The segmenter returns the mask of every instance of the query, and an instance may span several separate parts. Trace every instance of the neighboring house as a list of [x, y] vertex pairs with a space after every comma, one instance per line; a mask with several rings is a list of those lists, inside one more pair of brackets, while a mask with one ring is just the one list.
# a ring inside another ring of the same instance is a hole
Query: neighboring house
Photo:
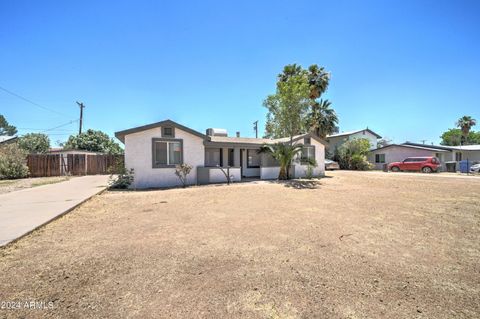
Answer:
[[373, 149], [377, 148], [377, 140], [381, 138], [380, 135], [367, 128], [361, 130], [346, 132], [332, 134], [327, 136], [326, 139], [328, 145], [326, 150], [332, 154], [336, 151], [334, 150], [337, 149], [347, 141], [360, 138], [364, 138], [370, 140], [371, 148]]
[[18, 137], [16, 136], [0, 136], [0, 145], [3, 145], [13, 143], [17, 141]]
[[[159, 122], [118, 132], [114, 135], [125, 144], [125, 162], [127, 169], [134, 169], [134, 187], [139, 188], [168, 187], [177, 186], [181, 184], [175, 173], [175, 166], [184, 163], [192, 166], [193, 168], [187, 179], [188, 184], [203, 184], [225, 182], [227, 178], [219, 167], [228, 168], [234, 181], [240, 181], [246, 178], [273, 179], [278, 177], [279, 167], [275, 160], [269, 154], [259, 154], [258, 151], [263, 144], [273, 144], [279, 142], [288, 142], [289, 138], [277, 139], [250, 138], [236, 137], [228, 137], [225, 130], [213, 129], [207, 129], [206, 135], [170, 120]], [[325, 141], [311, 134], [305, 134], [294, 137], [293, 142], [304, 144], [302, 157], [314, 158], [318, 164], [313, 173], [316, 176], [324, 176]], [[292, 177], [304, 177], [308, 166], [297, 158], [291, 169]]]
[[480, 145], [450, 146], [443, 146], [422, 144], [407, 142], [402, 144], [393, 144], [380, 148], [371, 151], [368, 157], [370, 162], [375, 165], [375, 169], [381, 169], [385, 163], [386, 164], [398, 161], [402, 161], [408, 157], [435, 157], [439, 158], [442, 164], [442, 168], [445, 169], [445, 162], [458, 162], [462, 160], [467, 160], [474, 162], [480, 162]]
[[442, 167], [444, 163], [441, 158], [444, 158], [444, 154], [449, 153], [451, 150], [444, 150], [436, 148], [432, 148], [427, 145], [418, 146], [414, 145], [398, 144], [392, 144], [379, 148], [370, 151], [368, 158], [369, 162], [373, 164], [375, 169], [382, 169], [384, 165], [389, 163], [401, 161], [409, 157], [438, 157], [442, 163]]

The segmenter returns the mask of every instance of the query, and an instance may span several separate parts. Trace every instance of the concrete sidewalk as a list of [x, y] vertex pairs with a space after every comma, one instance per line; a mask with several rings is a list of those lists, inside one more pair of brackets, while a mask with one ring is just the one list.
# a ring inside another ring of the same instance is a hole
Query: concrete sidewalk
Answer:
[[102, 191], [107, 187], [109, 175], [93, 175], [89, 176], [77, 177], [63, 182], [26, 189], [0, 195], [0, 246], [3, 246], [45, 224], [59, 216], [69, 211], [76, 206], [96, 194]]

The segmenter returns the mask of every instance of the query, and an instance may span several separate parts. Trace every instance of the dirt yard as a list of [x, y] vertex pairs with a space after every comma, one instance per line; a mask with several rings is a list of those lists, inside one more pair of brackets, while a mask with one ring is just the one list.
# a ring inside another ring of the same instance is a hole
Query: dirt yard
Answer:
[[9, 180], [0, 180], [0, 194], [6, 193], [27, 188], [29, 188], [43, 185], [56, 183], [61, 182], [73, 177], [59, 176], [57, 177], [48, 177], [28, 178]]
[[[329, 172], [327, 177], [317, 182], [283, 184], [266, 182], [139, 192], [108, 192], [95, 197], [71, 213], [12, 245], [0, 251], [0, 301], [11, 308], [12, 302], [20, 302], [20, 310], [0, 309], [0, 317], [15, 318], [55, 317], [214, 318], [480, 318], [480, 178], [444, 178], [440, 175], [339, 172]], [[23, 309], [25, 301], [44, 302], [45, 310]]]

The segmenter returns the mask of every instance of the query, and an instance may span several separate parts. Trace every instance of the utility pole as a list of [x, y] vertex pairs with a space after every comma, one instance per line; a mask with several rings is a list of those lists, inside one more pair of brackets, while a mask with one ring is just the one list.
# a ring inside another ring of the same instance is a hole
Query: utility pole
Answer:
[[79, 136], [82, 132], [83, 115], [83, 108], [85, 108], [85, 105], [81, 102], [77, 102], [79, 101], [75, 102], [78, 104], [80, 108], [80, 112], [79, 127]]
[[257, 139], [258, 137], [258, 120], [253, 123], [254, 124], [255, 136]]

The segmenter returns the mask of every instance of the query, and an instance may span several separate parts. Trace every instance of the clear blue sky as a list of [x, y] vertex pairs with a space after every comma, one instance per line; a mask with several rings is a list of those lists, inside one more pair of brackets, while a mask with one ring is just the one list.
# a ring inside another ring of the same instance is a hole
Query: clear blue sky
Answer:
[[[22, 134], [58, 126], [78, 118], [77, 100], [86, 103], [84, 128], [100, 129], [108, 133], [169, 118], [202, 132], [209, 127], [227, 128], [230, 134], [239, 131], [245, 136], [253, 136], [252, 123], [258, 119], [263, 134], [266, 111], [261, 105], [265, 97], [274, 92], [276, 76], [287, 63], [298, 63], [306, 67], [315, 63], [325, 67], [333, 75], [327, 95], [340, 118], [340, 130], [344, 131], [368, 127], [397, 142], [426, 140], [437, 143], [441, 132], [453, 126], [458, 117], [469, 114], [480, 121], [480, 1], [191, 1], [109, 1], [18, 1], [0, 2], [0, 86], [65, 115], [47, 111], [0, 91], [0, 111]], [[79, 125], [74, 123], [49, 132], [53, 142], [66, 139]]]

